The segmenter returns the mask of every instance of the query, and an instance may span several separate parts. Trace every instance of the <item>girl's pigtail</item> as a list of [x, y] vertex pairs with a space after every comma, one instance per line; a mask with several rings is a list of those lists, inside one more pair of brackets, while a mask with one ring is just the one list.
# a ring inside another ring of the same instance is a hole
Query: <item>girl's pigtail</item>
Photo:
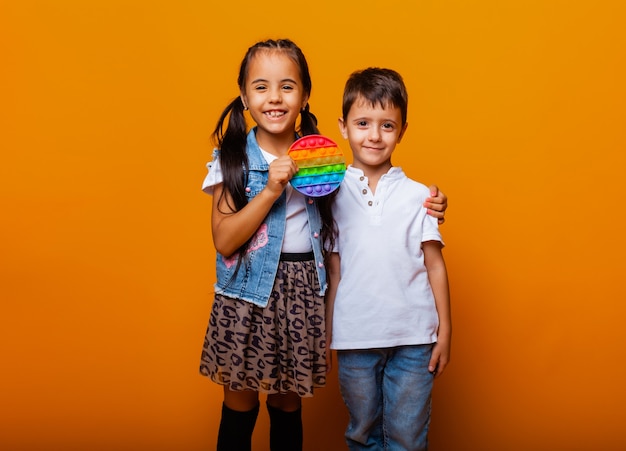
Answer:
[[[223, 174], [225, 191], [229, 193], [235, 205], [229, 205], [230, 208], [237, 211], [243, 208], [247, 203], [245, 191], [245, 186], [246, 182], [244, 174], [247, 173], [248, 166], [248, 162], [246, 154], [247, 130], [247, 126], [244, 114], [244, 106], [240, 97], [236, 97], [225, 109], [219, 119], [215, 130], [213, 134], [217, 140], [220, 151], [220, 162]], [[228, 116], [228, 122], [226, 131], [222, 133], [223, 129], [223, 125]]]
[[[224, 185], [218, 205], [224, 202], [230, 202], [225, 193], [228, 193], [234, 205], [227, 204], [229, 210], [238, 211], [244, 208], [247, 203], [245, 188], [247, 184], [248, 161], [246, 152], [247, 136], [247, 126], [244, 114], [244, 106], [241, 98], [237, 97], [229, 104], [221, 115], [213, 135], [217, 141], [220, 149], [219, 153]], [[237, 255], [237, 265], [231, 278], [227, 283], [228, 286], [235, 278], [242, 263], [242, 258], [248, 246], [249, 240], [232, 255]], [[226, 131], [222, 134], [223, 124], [228, 116], [228, 123]]]
[[318, 134], [320, 133], [317, 127], [317, 119], [315, 115], [310, 112], [309, 104], [307, 103], [305, 107], [301, 110], [301, 114], [300, 133], [303, 135]]

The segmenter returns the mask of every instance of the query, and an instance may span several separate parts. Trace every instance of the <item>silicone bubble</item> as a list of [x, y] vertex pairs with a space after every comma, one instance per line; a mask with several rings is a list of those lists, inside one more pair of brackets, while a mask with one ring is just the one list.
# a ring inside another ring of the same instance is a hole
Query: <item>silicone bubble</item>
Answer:
[[299, 170], [291, 180], [291, 185], [300, 192], [308, 196], [317, 197], [328, 195], [337, 189], [344, 177], [346, 166], [344, 157], [341, 150], [334, 141], [322, 135], [307, 135], [295, 141], [289, 149], [289, 154], [298, 166]]

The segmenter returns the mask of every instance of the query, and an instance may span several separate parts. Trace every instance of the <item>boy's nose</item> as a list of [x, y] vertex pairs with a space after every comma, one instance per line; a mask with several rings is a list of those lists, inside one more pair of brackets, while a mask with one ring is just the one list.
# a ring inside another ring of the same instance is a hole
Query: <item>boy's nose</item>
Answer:
[[372, 127], [369, 132], [369, 136], [368, 136], [371, 141], [378, 141], [380, 138], [380, 132], [378, 128], [379, 127]]

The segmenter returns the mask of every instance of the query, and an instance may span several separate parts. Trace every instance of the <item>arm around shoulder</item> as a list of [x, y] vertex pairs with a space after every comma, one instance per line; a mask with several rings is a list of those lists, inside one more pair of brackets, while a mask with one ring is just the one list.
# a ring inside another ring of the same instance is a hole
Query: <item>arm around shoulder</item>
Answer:
[[426, 199], [423, 205], [427, 209], [427, 213], [431, 216], [437, 218], [439, 224], [443, 224], [445, 220], [445, 213], [447, 209], [448, 205], [448, 200], [446, 195], [435, 185], [429, 186], [430, 196]]

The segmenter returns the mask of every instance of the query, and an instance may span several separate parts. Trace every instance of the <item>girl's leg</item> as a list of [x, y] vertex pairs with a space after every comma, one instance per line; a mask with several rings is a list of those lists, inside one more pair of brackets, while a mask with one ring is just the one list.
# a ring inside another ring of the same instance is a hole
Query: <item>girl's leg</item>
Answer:
[[242, 391], [232, 391], [224, 386], [224, 402], [222, 408], [222, 415], [218, 434], [217, 451], [251, 451], [251, 439], [259, 409], [258, 393], [250, 390]]
[[287, 394], [278, 394], [268, 395], [267, 406], [270, 418], [270, 451], [298, 451], [302, 450], [303, 440], [303, 432], [301, 414], [301, 399], [294, 391]]

